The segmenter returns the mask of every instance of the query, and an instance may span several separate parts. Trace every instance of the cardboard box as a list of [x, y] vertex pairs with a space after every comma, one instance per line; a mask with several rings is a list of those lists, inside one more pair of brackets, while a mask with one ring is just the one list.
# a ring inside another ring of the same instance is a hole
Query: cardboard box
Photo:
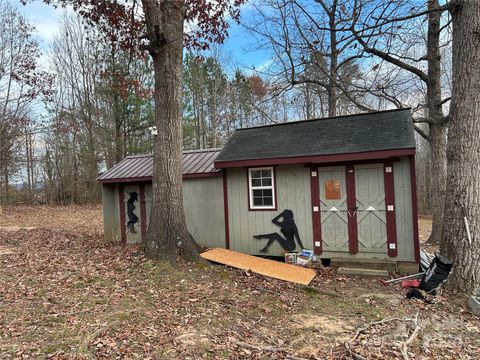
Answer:
[[312, 250], [302, 249], [301, 254], [300, 252], [300, 256], [309, 257], [310, 257], [310, 258], [314, 256], [314, 251]]
[[285, 263], [290, 264], [296, 264], [297, 258], [298, 253], [294, 252], [288, 252], [290, 253], [285, 253]]
[[307, 266], [311, 264], [311, 257], [307, 257], [299, 255], [298, 257], [297, 255], [297, 265], [303, 266]]

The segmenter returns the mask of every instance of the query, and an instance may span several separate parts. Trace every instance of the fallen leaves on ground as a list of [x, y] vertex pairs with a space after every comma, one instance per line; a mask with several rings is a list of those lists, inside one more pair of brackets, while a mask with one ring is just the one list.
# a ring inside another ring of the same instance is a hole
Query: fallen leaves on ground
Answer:
[[[99, 206], [37, 207], [5, 209], [0, 226], [19, 226], [14, 231], [0, 231], [0, 248], [14, 249], [0, 254], [0, 358], [11, 359], [38, 358], [63, 359], [246, 359], [346, 359], [352, 357], [345, 345], [358, 329], [370, 323], [393, 316], [404, 318], [417, 313], [421, 330], [413, 343], [408, 346], [408, 357], [413, 358], [478, 358], [480, 331], [477, 318], [466, 311], [461, 300], [444, 294], [432, 305], [404, 299], [404, 291], [398, 286], [383, 287], [376, 279], [336, 276], [334, 268], [322, 268], [310, 287], [304, 287], [221, 266], [207, 266], [183, 263], [174, 268], [167, 264], [153, 262], [145, 258], [136, 246], [121, 247], [104, 243], [100, 228], [102, 216]], [[393, 321], [366, 329], [350, 344], [353, 351], [367, 358], [398, 358], [402, 356], [399, 344], [413, 332], [410, 326]]]

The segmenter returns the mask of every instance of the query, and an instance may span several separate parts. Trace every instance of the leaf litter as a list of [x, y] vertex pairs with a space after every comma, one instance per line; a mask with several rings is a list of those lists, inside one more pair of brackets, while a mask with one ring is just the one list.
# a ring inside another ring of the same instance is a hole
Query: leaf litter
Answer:
[[147, 260], [136, 246], [123, 247], [103, 243], [101, 206], [90, 205], [58, 207], [28, 206], [4, 208], [0, 224], [0, 249], [10, 249], [0, 253], [0, 359], [7, 359], [272, 359], [348, 359], [352, 358], [471, 359], [480, 358], [480, 321], [468, 311], [463, 300], [452, 294], [440, 294], [432, 305], [404, 299], [404, 291], [398, 286], [384, 287], [375, 280], [356, 277], [336, 276], [334, 268], [322, 268], [310, 287], [304, 287], [260, 276], [253, 273], [224, 267], [182, 263], [176, 267]]

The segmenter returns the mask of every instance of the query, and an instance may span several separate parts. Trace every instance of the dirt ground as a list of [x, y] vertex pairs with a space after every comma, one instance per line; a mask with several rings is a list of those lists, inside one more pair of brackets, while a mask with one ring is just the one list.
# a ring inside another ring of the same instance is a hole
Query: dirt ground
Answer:
[[[311, 287], [303, 287], [220, 266], [201, 266], [197, 264], [181, 264], [176, 268], [146, 260], [135, 246], [123, 248], [102, 242], [102, 215], [100, 206], [74, 206], [70, 207], [26, 207], [4, 208], [0, 220], [0, 359], [48, 358], [53, 359], [251, 359], [395, 359], [480, 359], [480, 321], [467, 310], [465, 299], [458, 295], [443, 293], [436, 297], [433, 304], [405, 299], [406, 290], [394, 286], [384, 287], [377, 279], [339, 276], [330, 268], [321, 268]], [[424, 239], [428, 234], [429, 220], [421, 219], [420, 228]]]

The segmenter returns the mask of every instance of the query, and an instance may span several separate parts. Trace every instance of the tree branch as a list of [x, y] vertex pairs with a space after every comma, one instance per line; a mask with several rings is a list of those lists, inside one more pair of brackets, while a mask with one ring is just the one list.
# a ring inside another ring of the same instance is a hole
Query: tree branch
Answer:
[[414, 123], [414, 128], [417, 133], [423, 138], [429, 142], [431, 141], [431, 139], [429, 135], [423, 131], [420, 127], [415, 124]]

